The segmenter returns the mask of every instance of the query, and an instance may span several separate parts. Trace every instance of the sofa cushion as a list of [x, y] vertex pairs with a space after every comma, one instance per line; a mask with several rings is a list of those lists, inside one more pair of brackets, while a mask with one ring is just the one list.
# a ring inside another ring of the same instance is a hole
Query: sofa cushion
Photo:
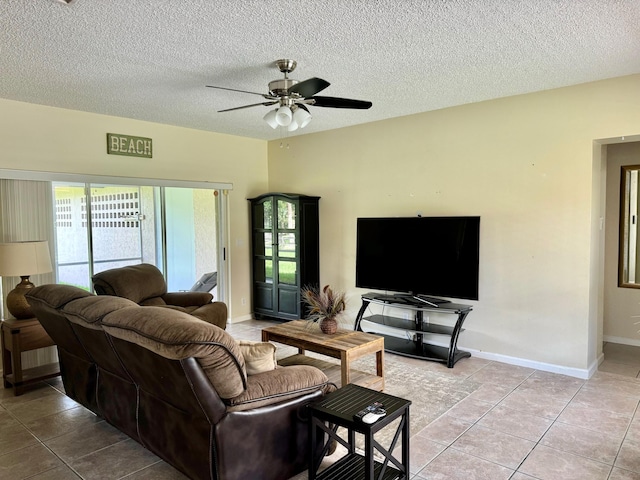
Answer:
[[181, 291], [179, 292], [168, 292], [163, 295], [163, 300], [168, 304], [186, 307], [194, 306], [195, 308], [211, 303], [213, 299], [213, 295], [207, 292], [191, 292]]
[[153, 265], [149, 264], [140, 264], [112, 269], [97, 273], [92, 277], [94, 288], [98, 294], [115, 296], [127, 298], [132, 301], [139, 304], [150, 298], [156, 297], [160, 297], [167, 292], [167, 287], [161, 271]]
[[93, 297], [94, 295], [87, 291], [74, 286], [67, 285], [45, 284], [29, 290], [26, 295], [29, 302], [34, 301], [39, 301], [54, 309], [58, 309], [71, 301], [81, 298], [88, 297]]
[[[171, 309], [185, 313], [191, 314], [191, 312], [189, 308], [182, 307], [174, 305], [169, 305], [165, 304], [159, 305], [152, 305], [154, 304], [146, 305], [147, 304], [141, 306], [158, 306], [164, 308]], [[198, 307], [194, 307], [192, 310]]]
[[77, 299], [66, 304], [61, 311], [70, 322], [94, 329], [102, 329], [101, 322], [104, 317], [115, 310], [128, 307], [137, 306], [137, 304], [127, 299], [119, 297], [103, 296], [92, 296]]
[[[164, 301], [162, 296], [153, 296], [140, 301], [138, 305], [145, 306], [166, 306], [166, 302]], [[179, 307], [177, 308], [181, 308], [183, 307]]]
[[244, 391], [246, 384], [245, 363], [237, 343], [230, 335], [220, 328], [189, 315], [175, 310], [161, 307], [142, 307], [136, 306], [121, 309], [106, 315], [102, 321], [103, 329], [110, 335], [139, 345], [166, 358], [177, 360], [193, 357], [197, 360], [220, 397], [224, 399], [236, 397]]
[[217, 302], [210, 303], [194, 309], [189, 309], [188, 313], [202, 320], [217, 326], [222, 329], [226, 329], [228, 309], [225, 303], [217, 301]]
[[247, 374], [253, 375], [277, 369], [276, 348], [272, 343], [266, 342], [257, 342], [245, 340], [239, 340], [238, 343], [245, 362]]
[[258, 407], [277, 403], [300, 396], [312, 391], [317, 391], [319, 387], [323, 387], [329, 391], [333, 388], [325, 374], [320, 370], [314, 367], [305, 365], [294, 365], [285, 367], [279, 367], [274, 370], [247, 377], [247, 389], [239, 395], [225, 401], [229, 406], [228, 411], [239, 411], [253, 409]]

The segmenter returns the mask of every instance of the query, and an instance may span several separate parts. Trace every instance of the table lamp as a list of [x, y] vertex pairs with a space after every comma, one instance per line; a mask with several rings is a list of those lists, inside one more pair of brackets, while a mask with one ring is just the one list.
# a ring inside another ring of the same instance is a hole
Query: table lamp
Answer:
[[24, 319], [33, 317], [32, 310], [25, 297], [26, 292], [35, 287], [29, 280], [30, 275], [52, 272], [52, 268], [48, 245], [48, 241], [28, 241], [26, 242], [0, 243], [0, 276], [20, 276], [22, 280], [7, 296], [6, 301], [7, 310], [17, 319]]

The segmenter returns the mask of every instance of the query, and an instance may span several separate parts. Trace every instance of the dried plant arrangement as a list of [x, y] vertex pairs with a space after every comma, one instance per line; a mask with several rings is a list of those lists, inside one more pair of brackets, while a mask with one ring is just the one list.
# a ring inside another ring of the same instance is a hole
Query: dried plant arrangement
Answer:
[[321, 291], [319, 287], [304, 287], [302, 290], [302, 299], [309, 307], [309, 315], [306, 320], [319, 323], [321, 330], [325, 333], [334, 333], [337, 329], [337, 322], [336, 317], [346, 309], [346, 294], [343, 292], [334, 292], [329, 285], [325, 285]]

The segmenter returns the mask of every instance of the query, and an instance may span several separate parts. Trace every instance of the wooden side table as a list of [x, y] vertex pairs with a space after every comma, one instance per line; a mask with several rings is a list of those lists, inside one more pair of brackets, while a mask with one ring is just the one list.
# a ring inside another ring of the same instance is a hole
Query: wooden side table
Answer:
[[60, 375], [60, 368], [57, 362], [24, 370], [22, 368], [21, 353], [55, 345], [36, 317], [22, 320], [12, 319], [7, 319], [1, 322], [1, 341], [2, 347], [3, 381], [5, 388], [13, 387], [15, 396], [22, 394], [24, 386], [33, 383]]

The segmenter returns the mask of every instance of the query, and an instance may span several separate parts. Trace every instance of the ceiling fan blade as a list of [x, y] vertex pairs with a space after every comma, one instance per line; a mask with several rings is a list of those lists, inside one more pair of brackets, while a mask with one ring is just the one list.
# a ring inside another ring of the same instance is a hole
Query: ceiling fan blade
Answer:
[[206, 87], [210, 88], [219, 89], [230, 91], [238, 92], [242, 93], [246, 93], [255, 95], [259, 95], [265, 98], [270, 99], [274, 98], [274, 97], [270, 95], [253, 92], [242, 90], [224, 87], [214, 86], [210, 85], [206, 85]]
[[270, 106], [275, 104], [279, 102], [275, 101], [271, 101], [269, 102], [264, 102], [247, 105], [227, 109], [219, 110], [218, 109], [218, 113], [231, 111], [258, 106]]
[[314, 106], [325, 107], [337, 108], [358, 109], [367, 109], [372, 106], [372, 102], [368, 101], [350, 99], [334, 97], [319, 96], [315, 96], [310, 99], [315, 100]]
[[288, 91], [290, 93], [299, 93], [302, 97], [307, 98], [312, 96], [327, 88], [331, 84], [325, 80], [315, 77], [313, 77], [298, 83], [289, 88]]

